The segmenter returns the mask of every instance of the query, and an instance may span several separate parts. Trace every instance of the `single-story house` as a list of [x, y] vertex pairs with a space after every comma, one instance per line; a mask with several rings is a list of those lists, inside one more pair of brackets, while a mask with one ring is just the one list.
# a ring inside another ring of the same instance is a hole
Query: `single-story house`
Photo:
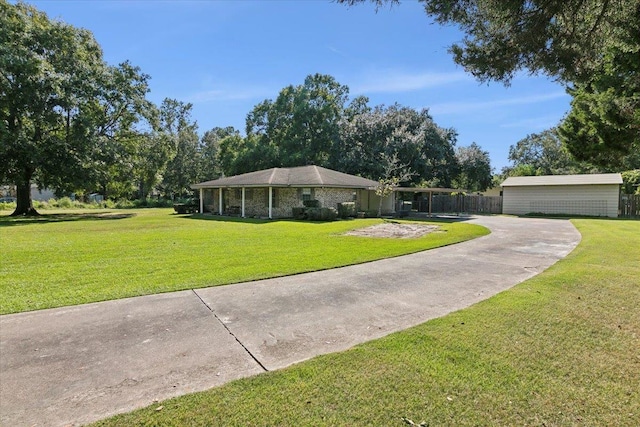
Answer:
[[[318, 166], [311, 165], [291, 168], [275, 168], [226, 177], [192, 185], [191, 188], [200, 192], [200, 213], [209, 212], [220, 214], [237, 214], [241, 216], [277, 218], [292, 217], [292, 207], [302, 207], [304, 200], [318, 200], [321, 207], [337, 208], [338, 203], [355, 202], [358, 211], [378, 210], [380, 199], [375, 193], [376, 181], [332, 170]], [[383, 199], [382, 210], [383, 214], [393, 213], [395, 197], [391, 194]]]
[[619, 172], [609, 174], [591, 174], [536, 176], [508, 177], [502, 184], [503, 196], [503, 213], [520, 215], [533, 213], [617, 217], [618, 213], [620, 187], [623, 181]]

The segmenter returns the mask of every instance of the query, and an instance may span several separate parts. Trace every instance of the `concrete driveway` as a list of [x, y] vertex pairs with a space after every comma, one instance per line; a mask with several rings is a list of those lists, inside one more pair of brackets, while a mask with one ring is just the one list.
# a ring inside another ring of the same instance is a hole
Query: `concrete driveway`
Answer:
[[469, 221], [491, 228], [490, 235], [465, 243], [405, 256], [337, 269], [248, 283], [147, 296], [79, 306], [0, 316], [0, 426], [53, 426], [82, 424], [151, 404], [155, 401], [220, 385], [231, 380], [281, 368], [317, 355], [342, 350], [468, 306], [508, 288], [542, 271], [569, 253], [580, 241], [579, 233], [568, 220], [478, 217]]

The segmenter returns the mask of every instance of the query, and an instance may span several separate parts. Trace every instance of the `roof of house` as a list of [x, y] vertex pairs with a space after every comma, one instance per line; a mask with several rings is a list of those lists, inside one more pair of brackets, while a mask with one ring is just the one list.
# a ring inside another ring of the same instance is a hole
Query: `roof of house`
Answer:
[[614, 184], [623, 184], [621, 174], [617, 173], [610, 173], [608, 174], [588, 174], [566, 175], [527, 176], [513, 177], [508, 178], [500, 185], [503, 187], [528, 186], [548, 186], [571, 185], [591, 185]]
[[379, 185], [376, 181], [340, 172], [314, 165], [288, 168], [274, 168], [221, 178], [192, 185], [192, 189], [207, 188], [232, 187], [238, 188], [243, 187], [320, 187], [369, 189]]

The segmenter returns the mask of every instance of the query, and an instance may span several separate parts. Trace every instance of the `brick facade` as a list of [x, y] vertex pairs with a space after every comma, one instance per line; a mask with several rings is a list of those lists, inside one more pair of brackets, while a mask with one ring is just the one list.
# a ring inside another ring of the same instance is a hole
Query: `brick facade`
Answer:
[[[372, 190], [359, 190], [344, 188], [312, 188], [312, 198], [319, 200], [321, 207], [328, 207], [337, 208], [338, 203], [356, 201], [356, 210], [364, 210], [377, 209], [379, 199]], [[272, 218], [287, 218], [292, 216], [292, 207], [303, 207], [302, 188], [291, 188], [273, 187], [273, 195]], [[261, 187], [257, 188], [245, 188], [245, 217], [268, 217], [268, 188]], [[242, 188], [223, 188], [222, 192], [223, 196], [223, 214], [240, 215], [242, 204]], [[219, 213], [219, 189], [203, 189], [203, 205], [206, 212]], [[388, 213], [392, 208], [392, 203], [384, 203], [383, 213]]]

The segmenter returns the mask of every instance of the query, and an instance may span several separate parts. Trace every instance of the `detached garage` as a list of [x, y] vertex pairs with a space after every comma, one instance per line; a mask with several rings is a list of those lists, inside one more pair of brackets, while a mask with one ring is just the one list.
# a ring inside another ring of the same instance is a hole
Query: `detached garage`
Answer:
[[533, 213], [617, 217], [618, 213], [620, 186], [622, 182], [622, 177], [618, 172], [613, 174], [595, 174], [509, 177], [502, 183], [503, 197], [503, 213], [521, 215]]

